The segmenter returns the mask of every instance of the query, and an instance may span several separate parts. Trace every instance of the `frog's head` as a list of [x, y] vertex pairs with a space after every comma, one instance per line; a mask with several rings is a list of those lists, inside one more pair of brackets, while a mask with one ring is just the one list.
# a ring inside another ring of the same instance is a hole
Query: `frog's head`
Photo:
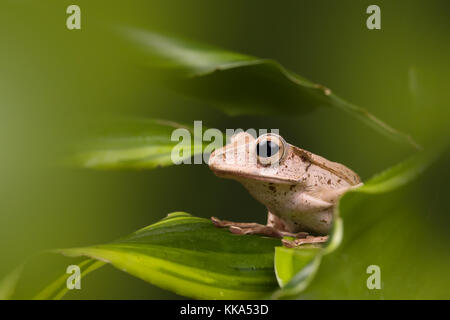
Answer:
[[271, 133], [262, 135], [255, 139], [253, 136], [246, 132], [242, 132], [233, 136], [229, 144], [219, 149], [216, 149], [211, 155], [209, 161], [209, 167], [217, 176], [234, 179], [242, 182], [249, 181], [259, 181], [283, 184], [293, 184], [298, 183], [305, 171], [308, 164], [301, 156], [298, 152], [299, 149], [287, 143], [281, 136]]

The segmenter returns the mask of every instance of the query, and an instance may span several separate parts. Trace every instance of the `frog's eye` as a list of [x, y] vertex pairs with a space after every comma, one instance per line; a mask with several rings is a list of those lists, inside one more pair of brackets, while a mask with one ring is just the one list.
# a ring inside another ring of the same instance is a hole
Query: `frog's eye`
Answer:
[[273, 165], [278, 163], [282, 158], [284, 154], [285, 144], [284, 140], [280, 136], [270, 133], [272, 134], [266, 134], [259, 137], [256, 142], [256, 151], [258, 162], [264, 165]]

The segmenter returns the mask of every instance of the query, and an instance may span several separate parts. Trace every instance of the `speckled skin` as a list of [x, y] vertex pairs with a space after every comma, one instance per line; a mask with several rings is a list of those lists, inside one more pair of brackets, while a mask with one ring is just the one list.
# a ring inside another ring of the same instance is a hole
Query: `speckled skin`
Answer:
[[[212, 153], [209, 160], [209, 167], [218, 176], [237, 180], [249, 191], [251, 195], [266, 206], [269, 212], [268, 219], [268, 225], [290, 232], [296, 232], [305, 231], [320, 235], [328, 234], [331, 226], [333, 214], [333, 208], [339, 196], [350, 188], [360, 185], [360, 179], [357, 174], [341, 164], [329, 161], [312, 153], [284, 142], [284, 150], [283, 155], [276, 166], [265, 166], [258, 162], [256, 152], [257, 139], [246, 133], [241, 133], [233, 137], [230, 144]], [[229, 161], [232, 156], [234, 161]]]

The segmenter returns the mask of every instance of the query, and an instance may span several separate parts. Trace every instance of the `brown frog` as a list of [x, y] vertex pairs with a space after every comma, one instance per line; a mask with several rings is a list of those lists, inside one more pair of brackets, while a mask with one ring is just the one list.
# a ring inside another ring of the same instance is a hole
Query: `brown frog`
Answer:
[[262, 135], [255, 139], [252, 135], [242, 132], [232, 137], [230, 144], [214, 151], [211, 155], [209, 161], [209, 167], [217, 176], [237, 180], [249, 191], [252, 196], [267, 207], [268, 211], [267, 226], [256, 223], [231, 222], [211, 217], [213, 223], [218, 227], [228, 227], [231, 232], [238, 234], [257, 234], [274, 237], [294, 237], [294, 240], [282, 239], [284, 245], [292, 247], [308, 243], [317, 243], [326, 242], [332, 223], [334, 207], [339, 197], [348, 190], [363, 185], [358, 175], [344, 165], [331, 161], [305, 150], [289, 144], [280, 136], [272, 133]]

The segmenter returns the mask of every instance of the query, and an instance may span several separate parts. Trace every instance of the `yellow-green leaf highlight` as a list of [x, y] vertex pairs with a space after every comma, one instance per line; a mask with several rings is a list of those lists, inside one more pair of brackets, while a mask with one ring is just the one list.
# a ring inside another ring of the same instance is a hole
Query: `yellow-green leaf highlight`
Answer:
[[70, 256], [84, 256], [110, 263], [117, 268], [148, 282], [188, 297], [204, 299], [253, 299], [267, 297], [277, 286], [273, 265], [274, 247], [280, 244], [279, 239], [263, 238], [256, 236], [241, 236], [232, 234], [227, 230], [217, 228], [207, 219], [193, 217], [185, 213], [176, 213], [150, 226], [142, 229], [128, 236], [111, 243], [81, 248], [58, 250], [64, 254]]

